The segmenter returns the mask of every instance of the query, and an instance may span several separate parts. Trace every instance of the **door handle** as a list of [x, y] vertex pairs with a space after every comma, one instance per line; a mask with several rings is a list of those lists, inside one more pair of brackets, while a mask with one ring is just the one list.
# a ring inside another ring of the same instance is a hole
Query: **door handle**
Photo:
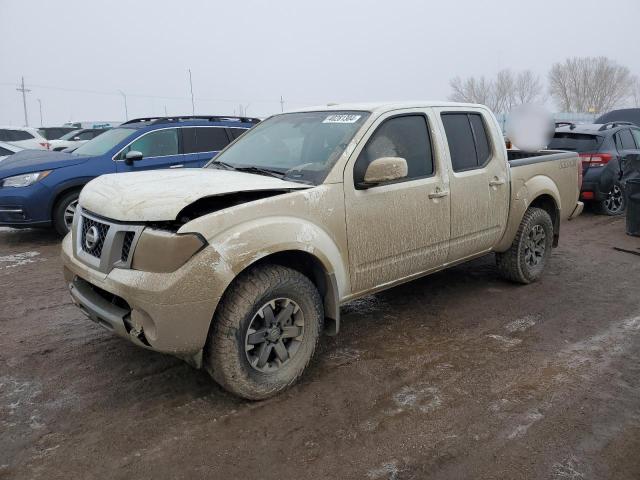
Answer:
[[175, 168], [180, 168], [184, 167], [184, 164], [179, 164], [177, 165], [172, 165], [168, 167], [172, 169]]
[[438, 187], [436, 190], [428, 194], [428, 198], [430, 199], [441, 198], [446, 196], [450, 194], [448, 190], [443, 190]]
[[493, 177], [495, 178], [489, 182], [489, 186], [499, 186], [505, 184], [505, 180], [497, 177]]

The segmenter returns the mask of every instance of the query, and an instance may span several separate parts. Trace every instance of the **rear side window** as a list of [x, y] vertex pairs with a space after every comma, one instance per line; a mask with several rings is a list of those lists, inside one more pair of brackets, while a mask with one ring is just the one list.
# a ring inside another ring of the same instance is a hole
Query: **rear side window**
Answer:
[[241, 135], [247, 131], [247, 129], [235, 128], [230, 128], [229, 130], [234, 140], [241, 136]]
[[225, 128], [211, 127], [193, 127], [193, 128], [183, 128], [183, 149], [184, 153], [195, 153], [219, 151], [228, 145], [229, 141]]
[[[459, 113], [443, 113], [441, 116], [448, 142], [452, 165], [454, 171], [459, 172], [482, 167], [486, 162], [490, 155], [490, 149], [485, 129], [482, 120], [478, 114]], [[475, 135], [477, 130], [477, 138]]]
[[401, 157], [407, 161], [408, 169], [408, 175], [402, 181], [420, 178], [432, 175], [434, 171], [431, 143], [426, 118], [421, 115], [408, 115], [389, 119], [382, 123], [371, 137], [359, 156], [354, 167], [354, 180], [356, 185], [362, 182], [368, 165], [376, 159], [386, 157]]
[[580, 153], [593, 153], [597, 152], [603, 139], [601, 136], [569, 132], [556, 132], [553, 138], [547, 148], [554, 150], [563, 150], [574, 151]]
[[33, 135], [26, 131], [18, 130], [12, 130], [10, 131], [9, 131], [13, 141], [18, 141], [29, 140], [35, 138]]
[[637, 146], [636, 148], [640, 149], [640, 130], [634, 129], [631, 130], [631, 131], [635, 141], [636, 146]]
[[13, 154], [13, 152], [3, 147], [0, 147], [0, 156], [7, 156]]
[[630, 131], [625, 129], [618, 133], [619, 137], [620, 145], [623, 150], [630, 150], [637, 149], [632, 135]]
[[4, 129], [0, 129], [0, 141], [4, 141], [8, 142], [12, 140], [11, 135], [11, 131], [9, 130]]

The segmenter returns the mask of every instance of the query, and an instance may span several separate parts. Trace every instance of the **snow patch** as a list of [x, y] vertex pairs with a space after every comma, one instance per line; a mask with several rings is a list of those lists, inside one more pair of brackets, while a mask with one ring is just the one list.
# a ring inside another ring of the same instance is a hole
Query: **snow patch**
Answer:
[[537, 314], [533, 314], [531, 315], [527, 315], [521, 318], [519, 318], [508, 323], [505, 327], [506, 330], [511, 333], [519, 332], [523, 332], [532, 327], [541, 319], [541, 315]]
[[521, 343], [523, 341], [520, 339], [507, 337], [499, 335], [491, 334], [486, 336], [490, 338], [491, 338], [500, 342], [501, 342], [504, 348], [507, 349], [511, 348]]
[[370, 470], [367, 474], [368, 478], [375, 480], [382, 479], [391, 480], [395, 480], [398, 478], [399, 470], [397, 463], [397, 461], [393, 460], [391, 462], [385, 463], [378, 468]]
[[40, 255], [40, 253], [35, 251], [29, 251], [27, 252], [3, 256], [0, 256], [0, 269], [13, 268], [31, 263], [38, 261], [34, 258]]

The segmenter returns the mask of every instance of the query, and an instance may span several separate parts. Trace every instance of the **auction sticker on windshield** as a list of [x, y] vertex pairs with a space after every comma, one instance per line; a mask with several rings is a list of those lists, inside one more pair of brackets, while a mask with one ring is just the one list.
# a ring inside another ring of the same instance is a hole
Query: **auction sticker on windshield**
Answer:
[[357, 122], [361, 117], [361, 115], [345, 114], [333, 114], [335, 115], [330, 115], [325, 118], [322, 123], [334, 123], [351, 124]]

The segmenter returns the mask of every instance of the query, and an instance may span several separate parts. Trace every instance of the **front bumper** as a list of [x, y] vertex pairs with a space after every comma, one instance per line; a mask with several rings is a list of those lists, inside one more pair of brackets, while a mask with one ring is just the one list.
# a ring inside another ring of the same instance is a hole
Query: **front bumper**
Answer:
[[51, 225], [50, 204], [51, 200], [49, 188], [38, 183], [27, 187], [20, 187], [16, 188], [10, 187], [0, 188], [0, 226], [19, 227], [25, 227], [47, 226]]
[[106, 275], [80, 262], [73, 253], [72, 234], [65, 236], [62, 246], [62, 258], [64, 266], [64, 276], [73, 300], [89, 318], [110, 331], [142, 347], [183, 357], [191, 357], [199, 353], [204, 347], [213, 315], [222, 292], [218, 292], [216, 286], [224, 283], [215, 281], [215, 276], [210, 266], [217, 255], [213, 249], [205, 249], [175, 272], [167, 274], [145, 272], [121, 268], [115, 268]]

